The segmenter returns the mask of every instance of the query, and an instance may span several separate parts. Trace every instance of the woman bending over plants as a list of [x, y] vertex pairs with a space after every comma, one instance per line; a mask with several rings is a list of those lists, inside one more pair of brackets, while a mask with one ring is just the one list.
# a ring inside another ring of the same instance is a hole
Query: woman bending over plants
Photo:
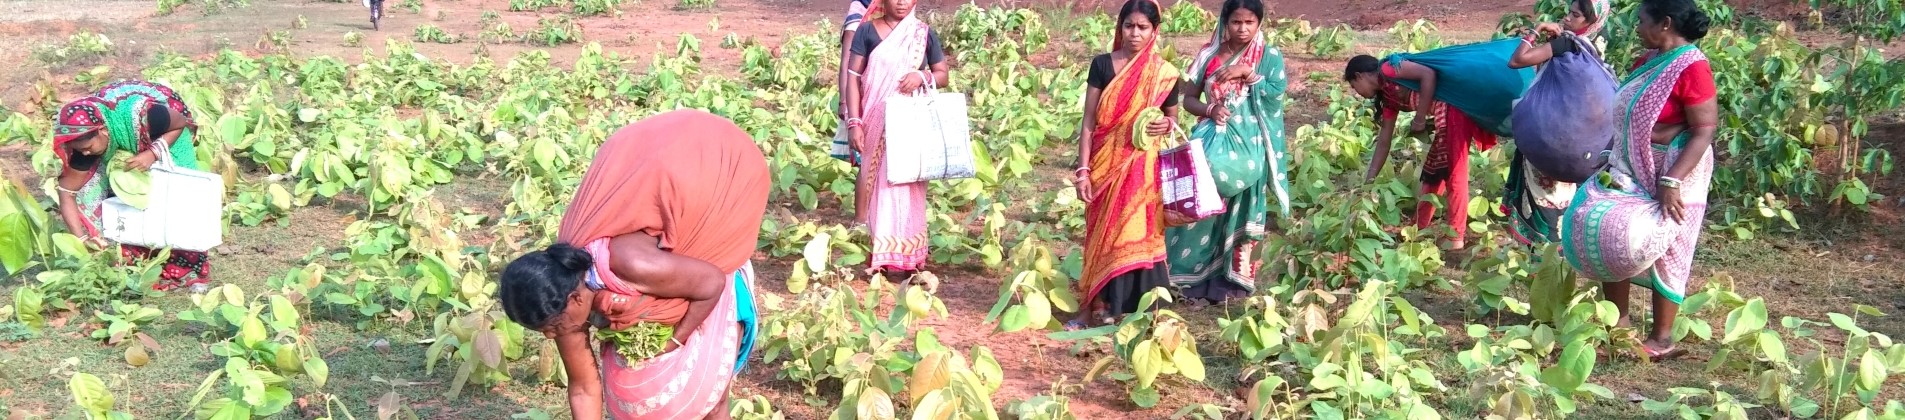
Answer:
[[[94, 93], [66, 104], [60, 109], [51, 146], [62, 163], [58, 181], [58, 212], [69, 231], [92, 245], [103, 248], [109, 245], [100, 230], [105, 200], [117, 197], [139, 207], [145, 202], [146, 172], [159, 160], [157, 144], [162, 142], [175, 165], [190, 169], [200, 168], [192, 139], [196, 125], [182, 98], [167, 86], [145, 81], [123, 81], [109, 85]], [[170, 250], [155, 290], [169, 290], [184, 286], [202, 292], [210, 280], [208, 258], [204, 252]], [[121, 256], [130, 261], [154, 258], [165, 252], [140, 246], [120, 245]]]
[[1080, 160], [1074, 179], [1080, 198], [1087, 202], [1082, 278], [1078, 284], [1084, 297], [1075, 319], [1067, 323], [1067, 328], [1089, 327], [1094, 311], [1105, 317], [1135, 311], [1140, 297], [1154, 288], [1168, 284], [1158, 162], [1159, 152], [1175, 127], [1177, 100], [1173, 91], [1179, 72], [1159, 56], [1154, 48], [1160, 15], [1156, 0], [1127, 0], [1120, 9], [1113, 51], [1093, 58], [1089, 69], [1080, 138]]
[[[1399, 53], [1382, 60], [1366, 55], [1354, 56], [1346, 65], [1344, 78], [1360, 96], [1375, 100], [1379, 130], [1366, 179], [1372, 180], [1385, 164], [1396, 132], [1396, 119], [1400, 111], [1416, 112], [1407, 133], [1433, 132], [1432, 140], [1421, 170], [1421, 193], [1443, 196], [1448, 212], [1448, 224], [1454, 233], [1444, 244], [1447, 249], [1465, 249], [1468, 203], [1470, 193], [1468, 159], [1472, 146], [1485, 150], [1494, 146], [1498, 135], [1509, 135], [1506, 123], [1514, 102], [1528, 86], [1533, 76], [1532, 70], [1509, 68], [1507, 64], [1521, 40], [1504, 40], [1447, 47], [1418, 53]], [[1434, 202], [1421, 201], [1414, 217], [1418, 228], [1427, 229], [1435, 215]]]
[[[751, 296], [753, 273], [747, 259], [752, 256], [770, 185], [765, 159], [751, 138], [731, 122], [701, 111], [674, 111], [638, 122], [614, 133], [598, 151], [562, 221], [556, 244], [513, 260], [503, 271], [497, 295], [506, 314], [516, 323], [542, 332], [556, 342], [570, 381], [570, 404], [576, 418], [598, 418], [606, 410], [615, 419], [727, 418], [727, 390], [753, 346], [755, 310]], [[591, 328], [602, 341], [600, 369], [590, 345]]]

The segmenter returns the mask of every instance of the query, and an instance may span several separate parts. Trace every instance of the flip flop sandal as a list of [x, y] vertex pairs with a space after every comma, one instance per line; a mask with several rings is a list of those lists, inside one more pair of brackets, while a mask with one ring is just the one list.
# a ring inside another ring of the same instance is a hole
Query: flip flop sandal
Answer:
[[1686, 350], [1675, 347], [1670, 347], [1666, 349], [1658, 350], [1649, 347], [1642, 345], [1643, 350], [1647, 355], [1647, 359], [1651, 362], [1656, 363], [1675, 359], [1685, 354]]

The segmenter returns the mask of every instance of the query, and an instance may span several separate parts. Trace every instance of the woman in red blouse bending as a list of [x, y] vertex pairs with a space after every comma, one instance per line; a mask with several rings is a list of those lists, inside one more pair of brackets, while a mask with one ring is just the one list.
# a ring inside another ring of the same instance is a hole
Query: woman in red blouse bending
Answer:
[[[1653, 324], [1643, 344], [1648, 357], [1657, 360], [1679, 355], [1672, 337], [1673, 323], [1688, 286], [1694, 254], [1703, 222], [1712, 175], [1713, 157], [1711, 146], [1719, 120], [1715, 86], [1706, 56], [1692, 43], [1705, 36], [1710, 20], [1691, 0], [1643, 0], [1636, 32], [1647, 52], [1640, 57], [1616, 98], [1616, 121], [1621, 127], [1612, 146], [1612, 184], [1590, 180], [1581, 187], [1588, 190], [1571, 206], [1563, 234], [1565, 251], [1586, 276], [1605, 281], [1604, 297], [1619, 308], [1622, 326], [1628, 324], [1630, 284], [1640, 284], [1652, 290]], [[1643, 259], [1631, 268], [1618, 267], [1626, 256], [1655, 255], [1660, 249], [1645, 249], [1648, 243], [1663, 244], [1666, 253], [1650, 264]], [[1635, 235], [1661, 239], [1657, 242], [1627, 240]]]
[[[1471, 149], [1486, 150], [1496, 144], [1498, 135], [1508, 135], [1507, 122], [1515, 100], [1526, 90], [1534, 75], [1532, 69], [1514, 69], [1507, 65], [1522, 41], [1510, 39], [1446, 47], [1418, 53], [1393, 54], [1382, 60], [1366, 55], [1354, 57], [1346, 65], [1344, 78], [1361, 97], [1374, 99], [1378, 110], [1378, 133], [1366, 179], [1373, 179], [1385, 164], [1396, 132], [1396, 119], [1401, 111], [1416, 112], [1407, 133], [1433, 132], [1433, 138], [1422, 163], [1421, 193], [1444, 196], [1452, 235], [1444, 244], [1449, 249], [1464, 249], [1470, 190], [1468, 160]], [[1435, 203], [1424, 199], [1418, 206], [1415, 217], [1418, 228], [1428, 229], [1435, 214]]]

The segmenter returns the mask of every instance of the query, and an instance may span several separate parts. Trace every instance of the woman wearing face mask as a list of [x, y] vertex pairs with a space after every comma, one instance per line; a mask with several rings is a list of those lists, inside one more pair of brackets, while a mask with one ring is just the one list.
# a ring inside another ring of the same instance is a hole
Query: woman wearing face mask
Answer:
[[[1621, 325], [1629, 324], [1629, 295], [1634, 283], [1652, 290], [1653, 323], [1643, 345], [1649, 359], [1665, 359], [1681, 354], [1673, 341], [1673, 323], [1689, 283], [1693, 258], [1702, 228], [1713, 171], [1712, 143], [1719, 122], [1716, 86], [1706, 57], [1693, 43], [1705, 36], [1710, 20], [1692, 0], [1642, 0], [1636, 32], [1645, 50], [1617, 94], [1615, 120], [1619, 127], [1613, 146], [1611, 184], [1593, 180], [1586, 182], [1563, 218], [1564, 253], [1584, 276], [1602, 280], [1604, 297], [1619, 307]], [[1651, 244], [1662, 244], [1664, 255], [1653, 249], [1640, 249]]]
[[1248, 295], [1254, 288], [1256, 260], [1251, 253], [1264, 236], [1272, 202], [1280, 216], [1289, 214], [1288, 162], [1282, 110], [1286, 81], [1283, 58], [1278, 49], [1265, 44], [1259, 29], [1265, 10], [1261, 0], [1227, 0], [1221, 8], [1223, 21], [1215, 29], [1210, 43], [1198, 54], [1188, 71], [1192, 82], [1184, 86], [1185, 110], [1201, 118], [1189, 134], [1193, 141], [1200, 141], [1215, 177], [1218, 193], [1225, 198], [1225, 212], [1188, 225], [1166, 230], [1171, 281], [1189, 299], [1206, 302], [1218, 302]]
[[[1396, 54], [1382, 60], [1366, 55], [1355, 56], [1346, 65], [1344, 78], [1360, 96], [1375, 100], [1379, 129], [1366, 179], [1372, 180], [1385, 164], [1396, 132], [1395, 121], [1400, 111], [1411, 111], [1417, 114], [1408, 129], [1411, 134], [1430, 131], [1429, 117], [1434, 116], [1433, 139], [1425, 156], [1420, 177], [1422, 193], [1443, 196], [1447, 209], [1447, 222], [1454, 235], [1443, 243], [1447, 249], [1464, 249], [1470, 188], [1468, 160], [1471, 148], [1486, 150], [1493, 147], [1499, 136], [1509, 135], [1506, 124], [1514, 103], [1527, 88], [1533, 77], [1531, 69], [1510, 69], [1507, 65], [1520, 40], [1503, 40], [1447, 47], [1418, 53]], [[1415, 221], [1418, 228], [1428, 229], [1435, 214], [1435, 203], [1424, 199], [1417, 207]]]
[[856, 216], [868, 225], [872, 242], [871, 271], [882, 273], [890, 281], [907, 281], [927, 262], [928, 243], [925, 182], [894, 185], [889, 182], [884, 167], [886, 143], [885, 111], [887, 99], [896, 95], [909, 95], [921, 92], [926, 85], [947, 86], [950, 71], [939, 37], [921, 20], [914, 15], [915, 0], [881, 0], [880, 4], [855, 32], [847, 67], [849, 81], [843, 85], [843, 99], [851, 147], [860, 160], [860, 173], [856, 191]]
[[1081, 308], [1067, 328], [1080, 328], [1090, 325], [1094, 311], [1106, 317], [1135, 311], [1139, 298], [1145, 293], [1168, 284], [1162, 215], [1163, 207], [1158, 170], [1158, 155], [1175, 127], [1177, 70], [1156, 54], [1155, 43], [1160, 15], [1156, 0], [1127, 0], [1120, 9], [1113, 52], [1095, 57], [1089, 69], [1080, 138], [1080, 158], [1074, 181], [1079, 195], [1087, 204], [1082, 278], [1079, 284], [1083, 297]]
[[[1509, 217], [1511, 227], [1510, 232], [1519, 241], [1525, 244], [1553, 241], [1558, 229], [1558, 218], [1571, 201], [1577, 188], [1577, 184], [1558, 181], [1540, 172], [1517, 150], [1512, 158], [1509, 176], [1506, 184], [1502, 209]], [[1513, 68], [1523, 68], [1543, 65], [1559, 54], [1575, 50], [1602, 60], [1598, 41], [1602, 40], [1599, 32], [1611, 12], [1611, 0], [1572, 0], [1566, 17], [1559, 23], [1542, 23], [1522, 36], [1523, 42], [1508, 65]], [[1535, 34], [1550, 36], [1550, 42], [1537, 45], [1534, 41]]]
[[[564, 216], [554, 245], [516, 258], [502, 272], [496, 296], [511, 321], [543, 333], [556, 343], [567, 375], [571, 410], [577, 419], [601, 419], [605, 409], [613, 419], [728, 419], [727, 392], [753, 344], [755, 315], [751, 292], [754, 274], [748, 261], [755, 249], [770, 185], [765, 159], [753, 140], [732, 122], [702, 111], [675, 111], [654, 116], [618, 130], [599, 149]], [[600, 359], [591, 347], [591, 328], [626, 329], [638, 321], [672, 325], [675, 335], [659, 355], [633, 362], [619, 355], [613, 344], [602, 343]]]
[[[105, 247], [109, 244], [100, 231], [105, 200], [114, 196], [129, 197], [115, 192], [106, 168], [117, 154], [132, 154], [121, 169], [144, 172], [159, 160], [157, 143], [164, 142], [174, 163], [182, 168], [199, 169], [192, 135], [196, 127], [192, 114], [181, 97], [167, 86], [143, 81], [124, 81], [109, 85], [91, 95], [64, 105], [60, 110], [52, 146], [62, 163], [62, 171], [58, 176], [58, 213], [70, 232], [94, 246]], [[155, 290], [168, 290], [183, 286], [202, 292], [210, 280], [209, 263], [205, 252], [170, 250]], [[132, 245], [120, 245], [120, 252], [125, 259], [134, 261], [158, 257], [162, 251]]]

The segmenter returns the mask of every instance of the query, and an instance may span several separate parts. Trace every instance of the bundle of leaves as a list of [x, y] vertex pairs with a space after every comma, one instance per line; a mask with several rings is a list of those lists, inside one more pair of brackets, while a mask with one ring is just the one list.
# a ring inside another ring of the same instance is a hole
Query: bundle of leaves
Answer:
[[650, 322], [641, 322], [621, 330], [599, 329], [595, 330], [595, 337], [600, 341], [614, 345], [617, 353], [625, 357], [630, 365], [646, 360], [662, 353], [666, 345], [674, 336], [674, 327], [666, 324]]

